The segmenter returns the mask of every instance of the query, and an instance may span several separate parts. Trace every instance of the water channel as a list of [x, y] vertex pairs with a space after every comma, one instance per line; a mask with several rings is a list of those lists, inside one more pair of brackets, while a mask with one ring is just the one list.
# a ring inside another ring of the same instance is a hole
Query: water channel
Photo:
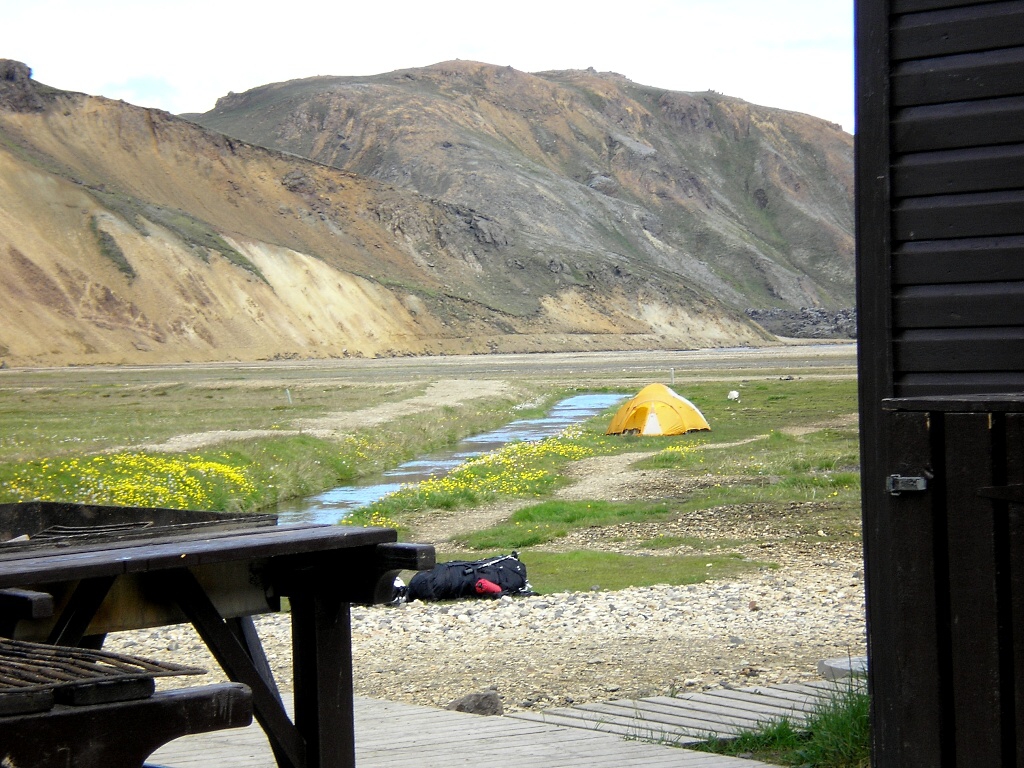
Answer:
[[584, 394], [570, 397], [559, 402], [542, 418], [516, 420], [496, 430], [464, 439], [451, 449], [423, 456], [400, 465], [376, 478], [369, 478], [355, 485], [337, 487], [314, 496], [282, 503], [276, 511], [280, 523], [308, 522], [334, 524], [355, 509], [369, 504], [405, 485], [414, 484], [432, 477], [441, 477], [468, 459], [500, 448], [513, 441], [537, 441], [557, 434], [570, 425], [581, 422], [626, 399], [627, 395], [605, 394]]

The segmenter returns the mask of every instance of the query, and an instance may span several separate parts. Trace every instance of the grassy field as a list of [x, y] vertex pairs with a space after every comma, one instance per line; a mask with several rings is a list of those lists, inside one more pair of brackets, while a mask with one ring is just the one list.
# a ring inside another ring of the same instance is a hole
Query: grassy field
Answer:
[[[466, 436], [500, 426], [518, 415], [540, 413], [547, 402], [541, 390], [533, 410], [519, 408], [532, 389], [525, 387], [504, 398], [471, 400], [461, 408], [439, 407], [370, 428], [343, 430], [331, 439], [305, 434], [299, 425], [332, 415], [371, 408], [421, 395], [430, 380], [386, 384], [348, 381], [325, 375], [281, 377], [277, 370], [255, 373], [201, 369], [192, 372], [129, 369], [120, 374], [107, 371], [41, 372], [4, 372], [0, 392], [0, 503], [37, 499], [137, 506], [146, 505], [249, 512], [273, 507], [278, 501], [304, 496], [380, 472], [422, 453], [447, 446]], [[175, 437], [216, 431], [237, 434], [187, 451], [159, 446]]]
[[[587, 371], [550, 365], [541, 356], [529, 356], [520, 364], [497, 375], [509, 384], [502, 394], [427, 408], [370, 426], [346, 428], [344, 417], [424, 396], [432, 384], [459, 376], [486, 376], [489, 361], [469, 358], [406, 369], [388, 361], [366, 361], [345, 366], [318, 365], [216, 366], [0, 372], [0, 503], [39, 499], [86, 503], [241, 511], [271, 510], [278, 501], [307, 495], [375, 474], [408, 459], [520, 417], [542, 414], [559, 398], [581, 391], [633, 393], [659, 373], [617, 367], [615, 356]], [[668, 438], [605, 437], [607, 414], [540, 444], [515, 444], [463, 466], [445, 478], [401, 491], [355, 516], [355, 522], [403, 527], [408, 516], [424, 509], [469, 507], [505, 497], [535, 500], [508, 521], [469, 536], [464, 543], [468, 554], [526, 548], [557, 539], [575, 528], [672, 517], [723, 505], [827, 500], [818, 515], [802, 523], [810, 541], [824, 525], [832, 536], [856, 536], [859, 503], [855, 381], [849, 368], [779, 367], [768, 352], [763, 367], [680, 370], [676, 388], [701, 408], [713, 431]], [[653, 451], [648, 466], [728, 479], [664, 503], [568, 502], [549, 499], [552, 491], [565, 483], [564, 467], [582, 458], [626, 451]], [[689, 564], [680, 556], [639, 558], [641, 564], [581, 553], [576, 564], [565, 555], [536, 557], [536, 573], [545, 590], [658, 581], [686, 583], [707, 578], [705, 553]], [[227, 437], [185, 451], [159, 446], [170, 438], [226, 430]], [[326, 419], [342, 425], [328, 436], [308, 427]], [[722, 561], [719, 576], [743, 569], [743, 564]], [[666, 538], [651, 542], [651, 549], [666, 549], [681, 542]], [[689, 540], [691, 548], [712, 553], [711, 545]], [[739, 402], [727, 400], [724, 393], [734, 388], [742, 394]]]

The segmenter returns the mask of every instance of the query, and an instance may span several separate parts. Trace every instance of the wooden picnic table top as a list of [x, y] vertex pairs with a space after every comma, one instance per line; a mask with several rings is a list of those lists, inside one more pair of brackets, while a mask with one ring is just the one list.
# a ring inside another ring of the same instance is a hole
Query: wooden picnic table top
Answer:
[[29, 586], [33, 584], [192, 567], [207, 564], [295, 555], [303, 555], [377, 545], [398, 541], [394, 529], [308, 524], [291, 524], [259, 528], [239, 528], [206, 533], [197, 538], [194, 533], [171, 534], [157, 539], [125, 539], [109, 542], [60, 546], [13, 548], [0, 552], [0, 588]]

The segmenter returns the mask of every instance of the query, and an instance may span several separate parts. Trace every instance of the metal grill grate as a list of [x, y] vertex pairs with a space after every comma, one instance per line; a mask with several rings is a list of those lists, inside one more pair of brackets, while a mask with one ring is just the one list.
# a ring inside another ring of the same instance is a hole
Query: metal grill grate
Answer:
[[113, 652], [46, 645], [0, 638], [0, 694], [9, 691], [51, 690], [62, 687], [93, 683], [130, 680], [177, 675], [203, 674], [205, 669], [119, 654]]

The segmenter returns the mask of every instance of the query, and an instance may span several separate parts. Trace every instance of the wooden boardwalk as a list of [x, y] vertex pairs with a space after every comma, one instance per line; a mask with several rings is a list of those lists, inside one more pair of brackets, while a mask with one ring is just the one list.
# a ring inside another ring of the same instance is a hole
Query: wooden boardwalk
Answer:
[[621, 700], [546, 710], [542, 712], [517, 712], [509, 714], [511, 718], [598, 731], [623, 737], [683, 746], [705, 741], [710, 737], [726, 738], [785, 717], [797, 726], [802, 724], [807, 713], [850, 684], [848, 679], [837, 682], [821, 681], [799, 684], [728, 689], [686, 694], [675, 697], [653, 697], [636, 700]]
[[[576, 719], [568, 724], [545, 721], [545, 714], [486, 717], [428, 707], [364, 698], [356, 698], [357, 761], [359, 768], [438, 768], [506, 764], [527, 768], [758, 768], [767, 764], [637, 740], [642, 728], [622, 735], [588, 725], [586, 719]], [[171, 768], [277, 768], [262, 730], [255, 725], [246, 728], [187, 737], [168, 744], [153, 755], [146, 764]]]

